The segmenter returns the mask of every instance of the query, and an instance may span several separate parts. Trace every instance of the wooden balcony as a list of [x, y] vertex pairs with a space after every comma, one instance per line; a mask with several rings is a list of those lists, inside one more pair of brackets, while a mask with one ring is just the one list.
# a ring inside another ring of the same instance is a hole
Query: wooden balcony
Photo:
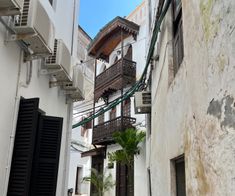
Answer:
[[118, 131], [124, 131], [125, 129], [133, 127], [133, 123], [134, 124], [136, 120], [135, 118], [127, 117], [121, 117], [121, 116], [103, 123], [98, 125], [94, 126], [93, 130], [92, 143], [92, 144], [97, 145], [104, 145], [114, 143], [113, 138], [113, 133], [117, 132]]
[[136, 62], [135, 62], [124, 58], [119, 60], [114, 64], [96, 77], [95, 84], [95, 91], [94, 93], [95, 101], [98, 101], [99, 98], [104, 98], [110, 95], [111, 93], [126, 87], [128, 85], [133, 85], [136, 81]]

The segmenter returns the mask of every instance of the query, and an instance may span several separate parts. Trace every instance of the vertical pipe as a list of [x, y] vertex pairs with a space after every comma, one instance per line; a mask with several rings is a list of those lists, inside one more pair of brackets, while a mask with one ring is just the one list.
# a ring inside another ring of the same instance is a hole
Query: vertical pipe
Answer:
[[[123, 47], [123, 29], [121, 29], [121, 68], [122, 66], [121, 72], [122, 70], [121, 77], [121, 98], [123, 95], [123, 87], [124, 89], [123, 84], [123, 67], [124, 69], [123, 64], [123, 56], [124, 58], [123, 50], [124, 52]], [[123, 121], [123, 100], [121, 103], [121, 130], [124, 131], [123, 128], [124, 130]]]
[[[95, 71], [94, 76], [94, 94], [93, 107], [93, 114], [95, 114], [95, 93], [96, 79], [97, 65], [97, 59], [95, 59], [95, 69], [94, 73]], [[95, 119], [93, 119], [93, 130], [94, 132]], [[93, 134], [92, 137], [93, 139]]]
[[73, 3], [73, 21], [72, 32], [71, 47], [71, 56], [73, 56], [73, 52], [74, 42], [74, 37], [75, 25], [76, 21], [75, 23], [76, 13], [76, 0], [74, 0]]

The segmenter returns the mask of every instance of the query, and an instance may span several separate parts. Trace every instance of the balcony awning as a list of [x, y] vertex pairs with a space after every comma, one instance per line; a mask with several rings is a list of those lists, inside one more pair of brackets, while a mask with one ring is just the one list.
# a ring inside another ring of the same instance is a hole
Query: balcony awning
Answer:
[[87, 151], [81, 153], [81, 157], [94, 156], [100, 155], [101, 156], [105, 157], [106, 155], [106, 147], [98, 147], [100, 148], [95, 148], [91, 150]]
[[91, 43], [88, 48], [88, 54], [96, 58], [100, 58], [108, 62], [108, 58], [111, 53], [121, 41], [121, 32], [123, 32], [123, 39], [128, 38], [131, 34], [135, 39], [137, 35], [139, 30], [139, 25], [121, 17], [116, 17], [101, 29], [99, 33], [96, 36]]

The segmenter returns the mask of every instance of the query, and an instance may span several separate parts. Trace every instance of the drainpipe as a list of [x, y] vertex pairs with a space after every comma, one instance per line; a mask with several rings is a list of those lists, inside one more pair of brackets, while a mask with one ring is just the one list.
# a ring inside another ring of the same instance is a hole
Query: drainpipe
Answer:
[[75, 25], [76, 21], [75, 23], [76, 17], [76, 4], [77, 6], [76, 0], [74, 0], [73, 5], [73, 21], [72, 32], [71, 47], [71, 56], [73, 56], [74, 41], [74, 35], [75, 27], [76, 23]]
[[[95, 90], [96, 83], [96, 79], [97, 65], [97, 57], [95, 60], [95, 64], [94, 79], [94, 92]], [[95, 104], [96, 102], [95, 97], [95, 93], [94, 93], [93, 108], [93, 116], [95, 113]], [[94, 118], [92, 123], [93, 125], [93, 130], [94, 132], [95, 120]]]
[[[124, 89], [123, 82], [123, 76], [124, 78], [123, 73], [124, 67], [123, 62], [124, 62], [123, 60], [124, 56], [123, 51], [124, 53], [123, 47], [124, 43], [123, 42], [123, 29], [121, 29], [121, 62], [122, 70], [121, 68], [122, 72], [121, 75], [122, 79], [121, 86], [122, 84], [121, 91], [121, 98], [123, 95], [123, 87]], [[124, 113], [123, 112], [123, 102], [121, 102], [121, 130], [123, 131], [125, 130], [123, 130], [124, 128], [124, 127], [123, 124], [124, 126], [123, 119], [124, 121], [123, 117]]]
[[22, 59], [23, 52], [21, 49], [20, 52], [18, 66], [18, 72], [16, 86], [15, 99], [13, 115], [13, 120], [11, 132], [10, 139], [10, 141], [7, 154], [7, 164], [5, 169], [5, 173], [4, 186], [3, 195], [7, 195], [8, 184], [9, 180], [11, 163], [12, 157], [13, 152], [15, 135], [17, 122], [19, 106], [20, 99], [19, 95], [20, 79], [22, 62], [23, 58]]

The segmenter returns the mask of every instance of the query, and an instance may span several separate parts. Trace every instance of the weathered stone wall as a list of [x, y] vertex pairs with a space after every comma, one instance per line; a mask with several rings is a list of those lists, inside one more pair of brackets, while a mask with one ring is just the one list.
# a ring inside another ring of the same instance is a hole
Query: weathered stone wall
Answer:
[[157, 196], [176, 195], [174, 189], [172, 173], [170, 160], [184, 153], [186, 166], [186, 183], [187, 195], [200, 196], [204, 195], [216, 196], [235, 195], [235, 80], [235, 0], [229, 0], [224, 1], [214, 0], [182, 0], [183, 16], [184, 60], [176, 76], [172, 78], [172, 39], [171, 10], [169, 10], [163, 24], [159, 41], [160, 55], [159, 61], [155, 63], [152, 79], [152, 128], [150, 162], [152, 177], [152, 195]]

